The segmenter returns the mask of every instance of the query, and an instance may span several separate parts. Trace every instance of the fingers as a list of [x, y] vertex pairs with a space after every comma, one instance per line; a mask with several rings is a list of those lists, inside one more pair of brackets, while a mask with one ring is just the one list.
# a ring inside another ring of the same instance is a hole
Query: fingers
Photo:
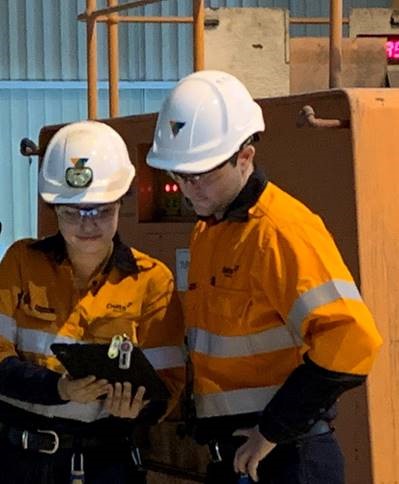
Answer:
[[132, 399], [132, 388], [130, 383], [124, 382], [123, 384], [117, 383], [109, 388], [105, 405], [106, 410], [112, 415], [124, 418], [136, 418], [140, 412], [148, 402], [143, 400], [145, 388], [140, 386]]
[[235, 472], [241, 474], [248, 474], [254, 482], [258, 482], [258, 476], [257, 471], [259, 463], [261, 459], [257, 457], [257, 454], [252, 454], [248, 445], [244, 443], [237, 451], [235, 455], [233, 464]]
[[247, 466], [248, 473], [253, 481], [258, 482], [258, 475], [257, 471], [259, 463], [259, 460], [254, 458], [252, 458], [248, 461]]
[[251, 433], [251, 429], [247, 429], [243, 428], [244, 429], [238, 429], [235, 431], [234, 431], [232, 435], [234, 436], [238, 436], [249, 437]]
[[106, 394], [108, 390], [108, 384], [107, 380], [96, 380], [96, 376], [88, 376], [84, 378], [74, 380], [67, 376], [60, 379], [58, 383], [58, 390], [60, 395], [63, 400], [70, 400], [82, 403], [87, 403], [95, 400], [100, 396]]

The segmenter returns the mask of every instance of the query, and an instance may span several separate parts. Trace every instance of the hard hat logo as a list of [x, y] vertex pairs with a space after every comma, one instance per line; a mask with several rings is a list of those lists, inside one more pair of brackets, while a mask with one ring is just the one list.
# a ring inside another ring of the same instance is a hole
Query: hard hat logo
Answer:
[[74, 167], [79, 169], [83, 169], [88, 160], [88, 158], [71, 158], [71, 162], [74, 166]]
[[179, 133], [181, 130], [186, 124], [185, 122], [171, 121], [169, 123], [174, 137], [176, 137]]

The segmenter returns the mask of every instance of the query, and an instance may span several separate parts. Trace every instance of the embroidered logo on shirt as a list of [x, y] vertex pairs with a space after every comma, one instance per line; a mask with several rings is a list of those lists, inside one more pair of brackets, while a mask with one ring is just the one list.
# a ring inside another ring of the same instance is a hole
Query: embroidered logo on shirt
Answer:
[[108, 303], [106, 306], [106, 308], [111, 310], [114, 312], [126, 312], [129, 307], [134, 303], [130, 302], [125, 305], [121, 304]]

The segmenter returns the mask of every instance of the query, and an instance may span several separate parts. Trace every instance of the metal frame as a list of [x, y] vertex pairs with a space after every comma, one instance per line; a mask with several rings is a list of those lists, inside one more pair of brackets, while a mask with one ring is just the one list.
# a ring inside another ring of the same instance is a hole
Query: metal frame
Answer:
[[341, 87], [342, 83], [342, 35], [343, 13], [343, 0], [330, 0], [330, 33], [329, 56], [329, 88], [336, 88]]
[[96, 11], [97, 0], [86, 0], [86, 11], [78, 16], [78, 21], [86, 21], [87, 41], [87, 72], [88, 94], [88, 119], [96, 119], [98, 102], [97, 89], [97, 22], [104, 22], [108, 24], [107, 33], [108, 37], [109, 95], [109, 113], [111, 118], [119, 115], [119, 94], [118, 90], [119, 74], [119, 50], [118, 27], [119, 22], [138, 23], [193, 23], [193, 64], [194, 71], [204, 69], [204, 25], [205, 13], [204, 0], [193, 0], [193, 17], [178, 17], [168, 16], [160, 17], [120, 16], [119, 12], [132, 8], [158, 3], [163, 0], [138, 0], [120, 4], [118, 0], [107, 0], [108, 7]]

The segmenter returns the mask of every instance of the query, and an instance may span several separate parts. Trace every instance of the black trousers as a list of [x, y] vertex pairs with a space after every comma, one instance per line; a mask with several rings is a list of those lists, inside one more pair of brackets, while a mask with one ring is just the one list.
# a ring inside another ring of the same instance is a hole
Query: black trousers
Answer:
[[[52, 455], [16, 448], [3, 440], [0, 445], [0, 484], [71, 484], [71, 469], [72, 449], [60, 449]], [[140, 471], [135, 468], [127, 446], [123, 447], [102, 447], [85, 449], [81, 450], [84, 458], [85, 484], [146, 484], [145, 472]]]
[[[272, 451], [258, 466], [259, 484], [344, 484], [344, 459], [333, 432], [311, 436], [291, 443], [278, 445]], [[207, 470], [206, 484], [235, 484], [239, 483], [239, 476], [233, 471], [233, 458], [239, 443], [233, 440], [221, 443], [222, 462], [210, 463]]]

